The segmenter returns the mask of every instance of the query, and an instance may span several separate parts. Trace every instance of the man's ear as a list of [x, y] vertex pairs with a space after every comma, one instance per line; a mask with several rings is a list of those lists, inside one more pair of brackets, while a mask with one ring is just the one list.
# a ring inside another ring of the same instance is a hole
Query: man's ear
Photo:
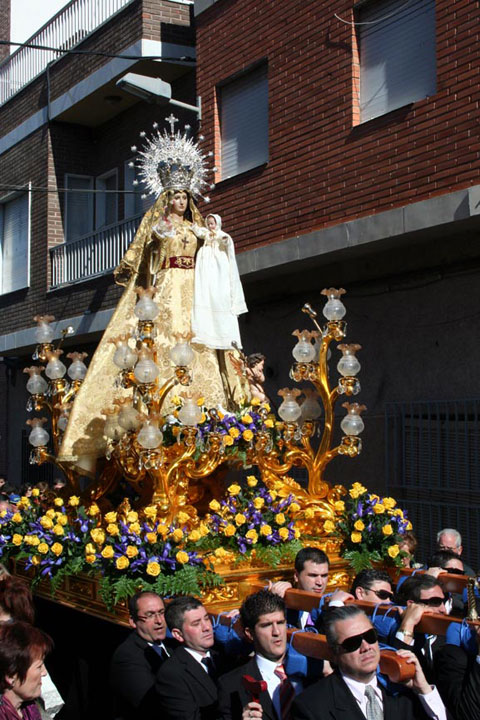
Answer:
[[5, 681], [9, 689], [13, 688], [14, 685], [17, 678], [17, 675], [12, 676], [8, 675], [5, 676]]
[[254, 640], [253, 633], [252, 633], [250, 628], [246, 627], [242, 629], [247, 639], [251, 642], [255, 641]]
[[355, 590], [355, 595], [356, 599], [363, 600], [365, 597], [365, 593], [364, 588], [363, 588], [359, 586]]
[[134, 619], [130, 616], [129, 619], [129, 625], [134, 629], [136, 629], [137, 625]]
[[184, 643], [185, 641], [182, 632], [179, 628], [174, 628], [171, 630], [171, 634], [174, 639], [180, 643]]
[[293, 578], [294, 580], [294, 584], [297, 585], [298, 585], [299, 579], [299, 577], [297, 572], [295, 569]]

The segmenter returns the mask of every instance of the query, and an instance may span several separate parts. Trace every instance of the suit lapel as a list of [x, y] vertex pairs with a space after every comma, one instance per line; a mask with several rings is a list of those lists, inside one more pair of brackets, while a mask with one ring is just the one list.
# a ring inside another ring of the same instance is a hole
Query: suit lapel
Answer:
[[212, 700], [212, 702], [216, 702], [218, 694], [216, 685], [202, 666], [189, 652], [182, 647], [177, 650], [178, 659], [184, 664], [186, 671], [191, 676], [203, 687]]
[[335, 673], [331, 678], [331, 685], [334, 703], [336, 710], [336, 720], [365, 720], [365, 717], [353, 695], [348, 688], [348, 687], [339, 674]]
[[[264, 717], [270, 720], [278, 720], [278, 717], [273, 705], [268, 689], [261, 693], [259, 700], [262, 707]], [[252, 659], [251, 664], [252, 670], [251, 675], [256, 679], [261, 680], [265, 679], [262, 676], [255, 659]], [[249, 674], [248, 671], [243, 674]]]

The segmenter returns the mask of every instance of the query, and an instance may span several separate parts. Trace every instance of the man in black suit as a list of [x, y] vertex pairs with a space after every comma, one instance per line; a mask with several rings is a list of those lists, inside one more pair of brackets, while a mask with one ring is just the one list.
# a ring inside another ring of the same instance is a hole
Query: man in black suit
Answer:
[[[327, 639], [337, 671], [318, 681], [295, 699], [292, 706], [292, 720], [364, 720], [368, 717], [389, 720], [410, 720], [427, 716], [436, 720], [446, 720], [446, 712], [437, 690], [427, 683], [419, 662], [415, 655], [407, 650], [399, 651], [400, 655], [415, 665], [415, 677], [406, 684], [412, 691], [413, 697], [405, 695], [393, 696], [378, 684], [376, 672], [380, 657], [380, 651], [375, 630], [366, 614], [356, 606], [350, 606], [330, 608], [325, 614], [324, 625]], [[420, 706], [415, 708], [417, 698]]]
[[214, 637], [211, 619], [200, 601], [190, 596], [176, 597], [168, 606], [166, 612], [166, 621], [173, 637], [179, 644], [172, 657], [165, 662], [157, 676], [155, 688], [157, 696], [157, 714], [161, 715], [163, 720], [214, 720], [217, 716], [217, 690], [216, 679], [221, 669], [220, 657], [213, 649]]
[[436, 655], [435, 662], [439, 688], [445, 704], [455, 720], [480, 720], [480, 665], [479, 661], [480, 647], [480, 629], [477, 628], [476, 636], [477, 652], [468, 652], [462, 647], [449, 644], [445, 644]]
[[[254, 643], [255, 655], [246, 664], [221, 677], [219, 683], [219, 717], [223, 720], [242, 720], [242, 718], [263, 718], [267, 720], [280, 720], [287, 717], [295, 693], [302, 690], [300, 683], [285, 676], [284, 662], [287, 648], [287, 627], [284, 601], [277, 595], [264, 589], [248, 597], [244, 602], [240, 610], [241, 620], [245, 635]], [[244, 688], [242, 679], [245, 674], [258, 681], [264, 680], [267, 684], [267, 690], [259, 693], [259, 702], [252, 701], [252, 695]]]
[[140, 592], [129, 599], [130, 624], [133, 630], [125, 641], [118, 647], [113, 656], [110, 671], [110, 684], [115, 694], [116, 717], [128, 720], [145, 717], [155, 700], [154, 688], [156, 675], [160, 667], [173, 650], [171, 641], [165, 641], [166, 632], [165, 607], [162, 598], [152, 592]]

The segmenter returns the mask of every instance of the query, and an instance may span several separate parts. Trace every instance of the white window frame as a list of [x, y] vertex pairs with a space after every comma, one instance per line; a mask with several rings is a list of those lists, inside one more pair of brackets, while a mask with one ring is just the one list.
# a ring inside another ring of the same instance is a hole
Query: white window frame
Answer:
[[[0, 198], [0, 295], [4, 295], [19, 291], [30, 287], [31, 239], [31, 182], [29, 182], [24, 191], [12, 192]], [[5, 290], [4, 273], [3, 246], [4, 242], [4, 206], [22, 196], [27, 194], [27, 260], [26, 281], [15, 286]]]
[[435, 0], [414, 0], [402, 4], [402, 0], [365, 0], [355, 5], [360, 71], [360, 93], [359, 100], [360, 122], [365, 122], [434, 95], [437, 89], [436, 76], [436, 53]]
[[132, 184], [137, 175], [139, 169], [135, 166], [131, 168], [130, 163], [134, 162], [136, 158], [132, 158], [124, 162], [124, 190], [128, 191], [135, 190], [142, 194], [147, 194], [147, 197], [141, 200], [140, 209], [137, 213], [135, 210], [135, 204], [136, 196], [130, 193], [124, 193], [124, 210], [123, 214], [125, 220], [141, 214], [142, 216], [149, 208], [153, 201], [153, 196], [148, 195], [148, 189], [142, 185], [139, 178], [139, 184], [136, 186]]
[[[94, 180], [93, 176], [74, 173], [66, 173], [65, 176], [64, 185], [66, 193], [64, 203], [65, 222], [64, 239], [65, 242], [74, 242], [80, 238], [76, 238], [68, 239], [68, 225], [69, 221], [68, 214], [68, 208], [69, 204], [68, 200], [69, 184], [69, 178], [77, 178], [88, 179], [90, 187], [84, 191], [87, 192], [94, 189]], [[91, 214], [91, 232], [93, 233], [95, 228], [94, 221], [94, 193], [90, 192], [89, 211]]]
[[115, 176], [115, 188], [118, 192], [118, 169], [115, 168], [96, 177], [96, 190], [101, 192], [95, 192], [95, 229], [99, 229], [114, 224], [118, 223], [118, 194], [114, 194], [115, 210], [115, 218], [112, 223], [105, 223], [105, 202], [107, 195], [100, 191], [105, 190], [106, 181]]
[[225, 80], [217, 88], [217, 95], [219, 102], [220, 130], [220, 153], [221, 181], [264, 165], [269, 159], [269, 103], [268, 80], [268, 64], [263, 61], [246, 69], [241, 73]]

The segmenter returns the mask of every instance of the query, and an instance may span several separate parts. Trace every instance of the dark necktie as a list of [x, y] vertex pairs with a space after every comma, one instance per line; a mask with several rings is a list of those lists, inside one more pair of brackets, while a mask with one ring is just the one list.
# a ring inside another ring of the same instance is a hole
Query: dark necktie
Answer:
[[216, 669], [213, 661], [211, 657], [205, 657], [203, 658], [202, 658], [201, 662], [208, 674], [214, 681], [217, 678]]
[[290, 720], [290, 715], [291, 705], [295, 696], [295, 691], [292, 684], [288, 678], [283, 665], [283, 664], [277, 666], [274, 672], [276, 676], [280, 678], [281, 681], [279, 690], [280, 694], [281, 720]]
[[156, 653], [160, 656], [162, 660], [166, 660], [170, 657], [165, 647], [162, 645], [153, 644], [152, 646]]

